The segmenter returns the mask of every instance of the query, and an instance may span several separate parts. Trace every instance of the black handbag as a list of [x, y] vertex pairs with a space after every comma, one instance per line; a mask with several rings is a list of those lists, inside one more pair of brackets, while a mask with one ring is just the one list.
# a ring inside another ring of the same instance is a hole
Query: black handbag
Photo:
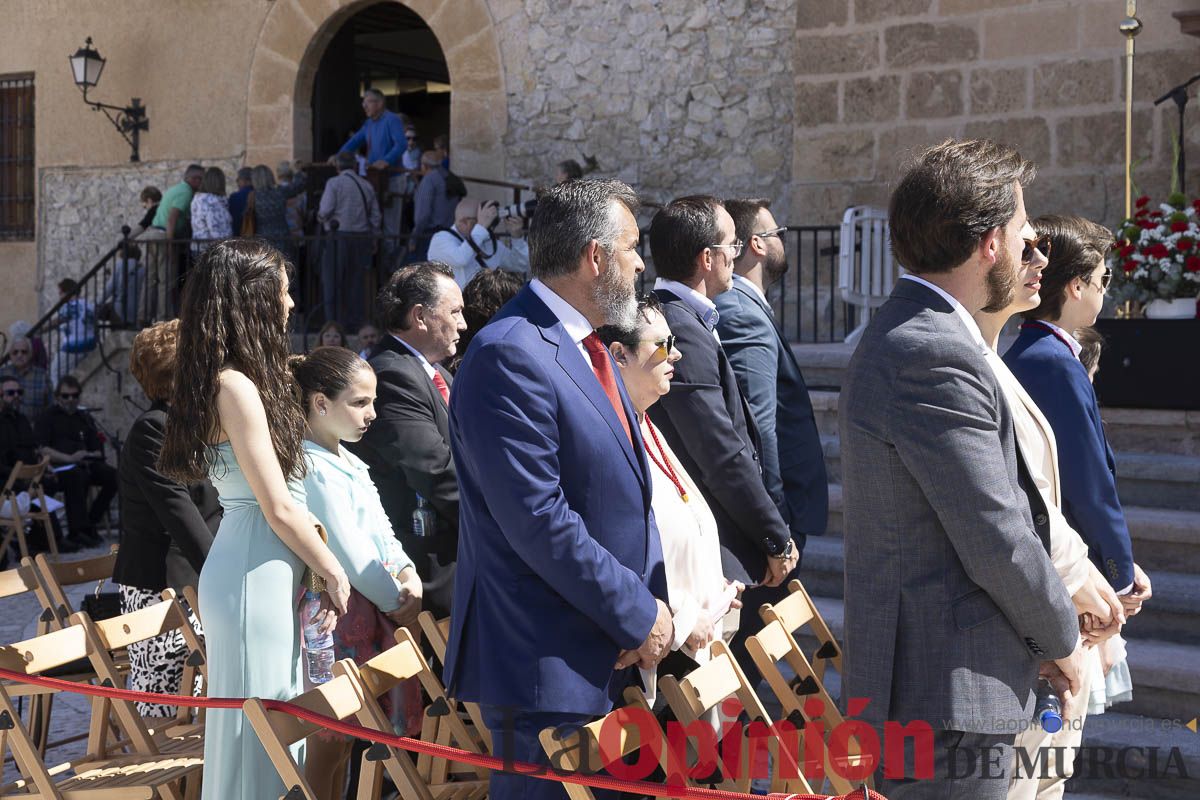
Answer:
[[95, 592], [84, 597], [80, 604], [80, 610], [87, 614], [93, 621], [110, 619], [118, 616], [122, 613], [121, 606], [121, 595], [118, 591], [101, 592], [104, 583], [102, 579], [97, 585]]

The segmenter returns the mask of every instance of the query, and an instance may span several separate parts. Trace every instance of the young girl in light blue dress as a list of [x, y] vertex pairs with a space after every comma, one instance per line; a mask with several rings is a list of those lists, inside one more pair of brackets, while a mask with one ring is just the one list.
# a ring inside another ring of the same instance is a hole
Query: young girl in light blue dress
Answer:
[[[375, 417], [376, 378], [370, 366], [351, 350], [333, 346], [316, 348], [310, 355], [293, 357], [291, 365], [301, 392], [307, 423], [307, 437], [304, 446], [307, 469], [303, 483], [308, 508], [323, 524], [329, 536], [329, 546], [346, 572], [353, 587], [347, 614], [340, 618], [334, 634], [336, 659], [352, 658], [360, 664], [395, 644], [394, 631], [399, 626], [415, 627], [421, 604], [422, 583], [411, 560], [395, 537], [365, 463], [341, 446], [341, 442], [360, 440]], [[325, 735], [309, 738], [306, 775], [320, 796], [341, 796], [352, 742], [344, 737]], [[420, 693], [415, 681], [398, 699], [401, 733], [413, 733], [412, 723], [420, 709]]]

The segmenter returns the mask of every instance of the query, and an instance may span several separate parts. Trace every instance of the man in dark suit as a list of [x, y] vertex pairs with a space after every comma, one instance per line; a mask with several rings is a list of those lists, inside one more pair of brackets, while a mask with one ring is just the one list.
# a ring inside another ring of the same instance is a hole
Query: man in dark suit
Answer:
[[[454, 355], [459, 337], [465, 329], [462, 295], [449, 266], [436, 262], [422, 262], [405, 266], [393, 274], [378, 296], [379, 321], [386, 331], [370, 354], [369, 362], [377, 375], [377, 418], [359, 443], [351, 447], [368, 465], [395, 534], [415, 563], [424, 583], [423, 605], [439, 617], [449, 613], [453, 587], [453, 566], [458, 546], [459, 496], [454, 460], [450, 451], [448, 406], [452, 376], [438, 363]], [[436, 517], [435, 530], [422, 530], [414, 520], [414, 511], [429, 507]]]
[[892, 800], [1005, 798], [1016, 730], [1031, 723], [1039, 661], [1060, 671], [1078, 692], [1082, 650], [1074, 607], [1050, 560], [1048, 523], [1038, 492], [1024, 468], [1004, 394], [985, 358], [987, 345], [972, 315], [1007, 307], [1015, 293], [1024, 241], [1033, 235], [1026, 218], [1022, 188], [1035, 169], [1010, 148], [987, 141], [949, 141], [923, 152], [893, 192], [889, 215], [893, 250], [908, 271], [870, 322], [850, 362], [840, 400], [839, 417], [845, 509], [845, 647], [843, 697], [870, 700], [859, 716], [870, 724], [926, 722], [934, 728], [933, 778], [915, 781], [913, 747], [907, 747], [903, 779], [893, 773], [903, 765], [893, 762], [879, 790]]
[[[635, 413], [612, 361], [593, 329], [603, 324], [631, 324], [636, 313], [635, 278], [644, 268], [638, 252], [637, 195], [622, 182], [571, 181], [541, 195], [528, 238], [533, 280], [474, 337], [458, 373], [451, 401], [451, 442], [461, 490], [459, 556], [445, 673], [448, 691], [459, 699], [480, 702], [498, 755], [508, 760], [547, 763], [537, 734], [549, 727], [572, 729], [608, 712], [633, 678], [631, 666], [656, 666], [673, 639], [660, 540], [651, 511], [651, 479]], [[492, 771], [490, 798], [562, 798], [558, 783]]]
[[745, 243], [741, 256], [734, 263], [733, 288], [713, 298], [719, 313], [717, 330], [758, 429], [761, 443], [761, 461], [765, 485], [798, 544], [809, 535], [824, 535], [828, 513], [828, 484], [820, 438], [806, 384], [788, 340], [777, 326], [765, 291], [788, 271], [783, 239], [786, 229], [778, 225], [765, 199], [727, 200], [724, 205], [734, 222], [736, 237]]
[[[799, 549], [763, 482], [757, 429], [715, 328], [719, 315], [712, 299], [731, 288], [734, 262], [743, 246], [736, 238], [733, 221], [717, 198], [699, 196], [676, 199], [657, 213], [651, 224], [649, 236], [657, 280], [654, 288], [683, 358], [676, 366], [671, 391], [648, 411], [689, 475], [697, 482], [717, 521], [725, 576], [752, 585], [778, 586], [799, 562]], [[754, 625], [753, 612], [744, 615], [745, 624]], [[746, 667], [750, 659], [739, 658]]]

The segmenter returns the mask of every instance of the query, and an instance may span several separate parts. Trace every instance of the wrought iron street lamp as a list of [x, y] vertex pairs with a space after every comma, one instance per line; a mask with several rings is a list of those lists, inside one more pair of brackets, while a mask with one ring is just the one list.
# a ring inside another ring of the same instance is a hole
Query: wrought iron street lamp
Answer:
[[97, 85], [106, 62], [94, 48], [92, 38], [88, 37], [84, 46], [69, 58], [75, 83], [80, 89], [83, 95], [84, 102], [95, 110], [103, 111], [105, 115], [131, 147], [130, 162], [139, 162], [139, 131], [148, 131], [149, 126], [145, 107], [141, 105], [140, 98], [132, 98], [128, 107], [116, 106], [89, 100], [87, 94], [89, 89]]

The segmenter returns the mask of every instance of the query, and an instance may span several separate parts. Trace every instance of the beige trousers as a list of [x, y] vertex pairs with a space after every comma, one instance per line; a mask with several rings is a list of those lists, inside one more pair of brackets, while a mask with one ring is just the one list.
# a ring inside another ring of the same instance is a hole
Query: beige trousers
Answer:
[[1073, 773], [1074, 758], [1082, 740], [1082, 732], [1087, 713], [1092, 677], [1098, 670], [1099, 648], [1087, 647], [1082, 670], [1080, 710], [1073, 719], [1064, 719], [1063, 729], [1054, 734], [1049, 734], [1036, 725], [1018, 734], [1014, 743], [1014, 766], [1011, 783], [1007, 795], [1008, 800], [1062, 800], [1066, 782]]

